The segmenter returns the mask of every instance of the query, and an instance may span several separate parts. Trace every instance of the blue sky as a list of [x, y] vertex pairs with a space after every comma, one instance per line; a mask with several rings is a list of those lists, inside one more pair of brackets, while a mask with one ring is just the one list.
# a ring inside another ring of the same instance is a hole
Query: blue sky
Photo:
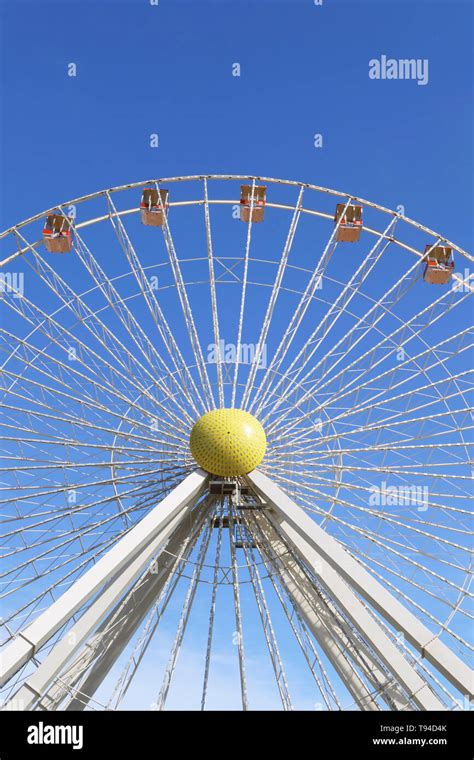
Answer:
[[[2, 2], [3, 33], [2, 74], [3, 106], [1, 227], [5, 227], [52, 204], [105, 187], [154, 176], [206, 173], [248, 173], [297, 179], [348, 191], [392, 207], [402, 203], [406, 213], [468, 248], [472, 234], [472, 52], [470, 34], [472, 3], [326, 2], [317, 7], [309, 0], [289, 2], [189, 2], [160, 0], [158, 7], [146, 1], [54, 2]], [[372, 80], [368, 76], [368, 60], [381, 57], [429, 59], [429, 82]], [[149, 148], [149, 134], [158, 132], [160, 148]], [[323, 134], [323, 149], [313, 148], [313, 134]], [[66, 67], [72, 62], [77, 65], [77, 77], [68, 77]], [[241, 65], [241, 77], [232, 77], [232, 63]]]

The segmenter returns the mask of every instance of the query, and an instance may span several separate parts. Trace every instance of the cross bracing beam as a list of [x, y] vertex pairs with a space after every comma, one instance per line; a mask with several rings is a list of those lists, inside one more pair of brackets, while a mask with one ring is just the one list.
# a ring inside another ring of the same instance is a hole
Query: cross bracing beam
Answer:
[[[129, 564], [167, 528], [174, 519], [180, 515], [184, 516], [187, 510], [202, 493], [207, 483], [208, 477], [204, 471], [197, 470], [188, 476], [149, 513], [127, 533], [59, 598], [34, 621], [16, 636], [12, 642], [5, 647], [0, 660], [0, 685], [4, 685], [27, 661], [34, 657], [37, 652], [97, 591], [127, 568]], [[137, 573], [145, 566], [150, 557], [146, 557], [142, 566], [137, 568]], [[163, 540], [169, 538], [170, 532], [167, 532]], [[158, 547], [153, 547], [152, 557]]]
[[45, 691], [60, 672], [64, 665], [86, 640], [96, 626], [98, 621], [114, 604], [118, 598], [122, 595], [133, 579], [153, 556], [170, 533], [180, 521], [182, 515], [178, 515], [139, 553], [99, 596], [73, 626], [67, 631], [32, 675], [28, 677], [21, 688], [17, 691], [13, 700], [13, 704], [24, 710], [30, 709], [37, 700], [42, 698]]
[[[356, 638], [352, 630], [328, 599], [324, 598], [287, 546], [281, 539], [276, 528], [265, 514], [255, 513], [254, 518], [272, 554], [272, 563], [285, 589], [297, 606], [309, 628], [361, 710], [378, 710], [377, 697], [386, 702], [389, 709], [398, 710], [410, 709], [408, 698], [401, 688], [389, 677], [361, 638]], [[359, 675], [359, 671], [372, 688], [369, 689]]]
[[443, 705], [401, 654], [399, 650], [386, 636], [370, 615], [353, 590], [375, 608], [377, 612], [406, 637], [407, 641], [453, 685], [465, 695], [472, 695], [472, 672], [464, 662], [460, 659], [407, 609], [396, 599], [335, 540], [317, 525], [292, 499], [269, 478], [257, 470], [248, 476], [248, 481], [261, 497], [272, 506], [279, 531], [296, 551], [314, 570], [350, 619], [368, 635], [375, 650], [390, 670], [396, 674], [399, 680], [423, 709], [443, 709]]
[[[177, 565], [187, 557], [193, 545], [193, 540], [201, 526], [206, 510], [200, 510], [198, 515], [188, 513], [184, 516], [179, 515], [170, 525], [171, 530], [175, 523], [179, 523], [172, 533], [168, 542], [148, 566], [146, 573], [139, 578], [125, 598], [120, 600], [99, 626], [77, 659], [67, 667], [67, 671], [62, 672], [58, 683], [53, 684], [37, 705], [36, 709], [54, 710], [69, 692], [74, 692], [80, 680], [80, 696], [73, 696], [64, 709], [71, 711], [83, 710], [120, 656], [142, 622], [151, 607], [161, 595]], [[76, 625], [72, 630], [77, 635]]]
[[258, 525], [252, 522], [252, 529], [257, 528], [256, 533], [251, 529], [253, 540], [258, 540], [260, 555], [269, 579], [275, 593], [280, 602], [287, 620], [309, 668], [323, 700], [328, 710], [335, 709], [342, 709], [341, 703], [335, 690], [330, 680], [326, 669], [319, 654], [309, 628], [304, 620], [299, 608], [283, 583], [281, 575], [277, 576], [275, 564], [278, 565], [278, 559], [266, 541]]

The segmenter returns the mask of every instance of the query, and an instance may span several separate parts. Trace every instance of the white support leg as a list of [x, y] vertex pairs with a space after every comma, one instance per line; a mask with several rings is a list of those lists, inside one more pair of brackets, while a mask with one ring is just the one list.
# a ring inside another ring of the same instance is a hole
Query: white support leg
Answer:
[[[73, 697], [64, 709], [68, 711], [79, 711], [86, 708], [87, 704], [122, 653], [150, 609], [159, 597], [180, 558], [185, 559], [194, 545], [197, 536], [196, 523], [202, 524], [198, 517], [189, 516], [184, 518], [159, 556], [158, 567], [150, 569], [138, 588], [128, 597], [118, 613], [116, 608], [108, 615], [84, 650], [81, 657], [72, 664], [66, 674], [61, 674], [61, 681], [73, 687], [88, 669], [87, 678], [81, 683], [80, 696]], [[37, 706], [42, 709], [50, 709], [50, 698], [52, 706], [56, 706], [58, 695], [62, 699], [65, 691], [59, 685], [54, 687]]]
[[[80, 618], [55, 645], [47, 657], [17, 692], [12, 701], [20, 710], [29, 710], [36, 701], [43, 696], [69, 660], [88, 638], [97, 626], [97, 624], [122, 597], [131, 584], [155, 557], [160, 548], [168, 539], [171, 533], [178, 527], [192, 507], [191, 502], [148, 544], [120, 573], [97, 598]], [[48, 709], [47, 701], [40, 700], [39, 709]], [[154, 577], [149, 570], [147, 580]], [[130, 609], [134, 611], [133, 602]], [[134, 618], [136, 624], [140, 622]]]
[[279, 558], [277, 570], [277, 575], [286, 591], [290, 596], [325, 655], [345, 685], [355, 702], [361, 710], [378, 711], [378, 705], [371, 695], [369, 690], [340, 647], [333, 631], [327, 628], [322, 621], [322, 611], [320, 605], [314, 600], [312, 588], [309, 602], [305, 580], [295, 567], [290, 567], [287, 556], [288, 552], [283, 542], [278, 541], [276, 532], [267, 519], [267, 527], [262, 525], [263, 520], [258, 519], [259, 524], [266, 539]]
[[[69, 589], [32, 623], [23, 630], [17, 636], [2, 652], [0, 663], [0, 685], [5, 684], [38, 650], [47, 641], [98, 591], [130, 565], [146, 547], [151, 548], [151, 543], [159, 545], [165, 541], [187, 511], [204, 490], [209, 476], [203, 470], [197, 470], [188, 476], [147, 515], [124, 536], [92, 567], [72, 585]], [[153, 552], [157, 552], [154, 545]]]
[[438, 641], [434, 642], [432, 634], [407, 610], [396, 600], [354, 559], [342, 548], [338, 542], [327, 534], [281, 489], [266, 476], [255, 470], [247, 477], [250, 483], [266, 502], [273, 507], [280, 534], [293, 546], [303, 561], [309, 563], [349, 618], [363, 633], [390, 671], [396, 674], [400, 682], [422, 709], [444, 709], [442, 704], [428, 686], [377, 624], [352, 590], [356, 589], [358, 593], [375, 607], [377, 611], [399, 630], [403, 631], [409, 640], [458, 688], [465, 694], [471, 693], [471, 671], [444, 645]]
[[[388, 705], [389, 709], [402, 710], [408, 709], [408, 700], [402, 689], [390, 682], [371, 653], [361, 640], [355, 639], [348, 625], [330, 602], [319, 597], [313, 584], [298, 563], [288, 556], [288, 546], [280, 538], [275, 527], [267, 516], [257, 513], [254, 518], [259, 526], [262, 535], [271, 547], [274, 557], [269, 559], [275, 568], [286, 590], [299, 610], [309, 628], [361, 710], [376, 711], [380, 709], [376, 700], [378, 697]], [[367, 681], [371, 686], [370, 690], [359, 676], [359, 672], [364, 675]]]

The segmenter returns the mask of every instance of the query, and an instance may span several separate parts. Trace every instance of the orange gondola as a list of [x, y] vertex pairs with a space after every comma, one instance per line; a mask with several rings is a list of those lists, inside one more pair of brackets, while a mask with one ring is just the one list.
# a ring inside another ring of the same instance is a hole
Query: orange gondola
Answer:
[[165, 216], [167, 216], [169, 209], [168, 197], [169, 193], [167, 189], [160, 189], [159, 191], [155, 188], [145, 188], [142, 197], [140, 205], [141, 221], [146, 226], [163, 226]]
[[66, 253], [72, 251], [72, 233], [73, 219], [60, 214], [52, 214], [47, 217], [43, 231], [43, 242], [47, 250], [52, 253]]
[[241, 188], [240, 211], [240, 219], [244, 222], [249, 222], [250, 220], [254, 223], [262, 222], [264, 218], [264, 212], [266, 200], [266, 186], [253, 186], [253, 208], [251, 211], [252, 191], [252, 186], [248, 185], [242, 185]]
[[336, 225], [341, 220], [336, 232], [335, 238], [337, 242], [358, 242], [363, 225], [362, 218], [362, 206], [354, 204], [348, 205], [342, 203], [336, 205], [336, 211], [334, 219]]
[[425, 250], [425, 256], [423, 260], [425, 263], [423, 277], [425, 281], [431, 284], [447, 284], [451, 279], [454, 268], [453, 252], [451, 247], [439, 245], [434, 247], [431, 245], [426, 245]]

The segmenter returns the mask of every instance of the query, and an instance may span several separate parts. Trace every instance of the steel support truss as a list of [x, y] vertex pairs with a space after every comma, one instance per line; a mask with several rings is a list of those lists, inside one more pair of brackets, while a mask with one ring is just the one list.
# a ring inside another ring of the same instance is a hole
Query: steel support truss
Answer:
[[[380, 710], [382, 705], [393, 710], [440, 710], [446, 707], [414, 659], [402, 651], [386, 624], [403, 633], [410, 645], [462, 694], [472, 695], [471, 673], [465, 664], [422, 624], [343, 548], [341, 544], [317, 525], [280, 487], [258, 470], [247, 476], [252, 500], [236, 520], [240, 533], [245, 526], [271, 577], [277, 583], [354, 700], [355, 706], [362, 710]], [[98, 688], [150, 612], [169, 589], [177, 571], [186, 562], [207, 520], [209, 532], [209, 497], [203, 498], [208, 486], [208, 475], [199, 469], [188, 476], [124, 536], [37, 619], [17, 635], [5, 649], [1, 661], [1, 681], [3, 685], [29, 661], [34, 661], [37, 667], [17, 691], [8, 708], [49, 710], [64, 706], [68, 710], [86, 709]], [[287, 685], [274, 634], [270, 625], [267, 641], [277, 673], [281, 675], [285, 696]], [[38, 666], [35, 657], [37, 652], [72, 619], [74, 623], [64, 632]], [[259, 592], [259, 610], [266, 624], [268, 611], [258, 575], [248, 566], [252, 583]], [[252, 548], [245, 549], [246, 563], [252, 565]], [[142, 656], [129, 664], [133, 676]], [[203, 562], [207, 544], [202, 542], [200, 550]], [[232, 515], [238, 515], [240, 504], [233, 504]], [[127, 690], [127, 675], [119, 689]], [[235, 550], [231, 539], [232, 556], [235, 561]]]
[[28, 709], [38, 698], [42, 697], [49, 686], [67, 662], [92, 633], [137, 577], [155, 557], [157, 553], [188, 514], [206, 487], [208, 475], [199, 469], [188, 476], [146, 516], [139, 522], [92, 567], [83, 575], [54, 603], [32, 623], [17, 635], [2, 653], [0, 672], [0, 684], [4, 684], [27, 662], [33, 658], [38, 650], [96, 594], [94, 601], [69, 631], [56, 643], [51, 652], [15, 695], [13, 706], [18, 705], [19, 709]]
[[263, 473], [255, 471], [247, 476], [250, 484], [260, 497], [271, 509], [268, 519], [299, 557], [321, 581], [332, 597], [355, 627], [360, 631], [384, 664], [420, 708], [427, 710], [445, 709], [430, 687], [374, 618], [367, 605], [375, 609], [378, 614], [398, 632], [402, 632], [409, 643], [445, 678], [463, 694], [473, 698], [473, 673], [462, 661], [366, 570], [332, 537], [317, 525], [285, 492]]

